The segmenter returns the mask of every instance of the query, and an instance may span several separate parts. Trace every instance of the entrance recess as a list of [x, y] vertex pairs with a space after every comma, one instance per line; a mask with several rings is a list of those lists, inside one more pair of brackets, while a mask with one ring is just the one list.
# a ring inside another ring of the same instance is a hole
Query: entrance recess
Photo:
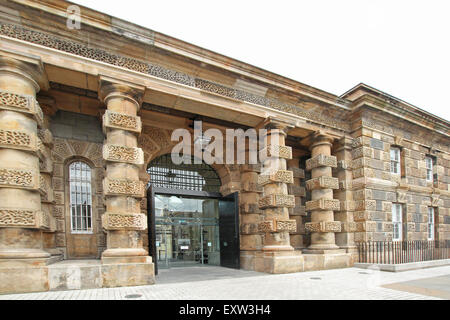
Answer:
[[238, 193], [224, 197], [218, 192], [220, 187], [220, 180], [213, 168], [205, 164], [177, 165], [173, 164], [168, 154], [154, 160], [149, 166], [150, 182], [147, 195], [148, 202], [149, 250], [155, 264], [155, 275], [159, 268], [169, 268], [206, 265], [221, 266], [232, 268], [239, 268], [239, 246]]

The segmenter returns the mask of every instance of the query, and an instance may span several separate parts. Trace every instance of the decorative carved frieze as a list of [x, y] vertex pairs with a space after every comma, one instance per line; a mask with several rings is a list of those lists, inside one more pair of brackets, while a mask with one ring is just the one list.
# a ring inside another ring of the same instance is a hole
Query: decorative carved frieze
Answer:
[[268, 195], [263, 197], [259, 199], [259, 207], [261, 208], [278, 207], [282, 207], [293, 208], [295, 205], [295, 198], [293, 195], [277, 194], [271, 194], [273, 195]]
[[335, 178], [327, 176], [319, 176], [321, 177], [314, 178], [307, 181], [306, 182], [306, 186], [308, 190], [325, 189], [339, 189], [339, 182], [337, 178]]
[[9, 168], [0, 168], [0, 187], [8, 187], [29, 189], [33, 189], [37, 190], [40, 186], [40, 175], [32, 170], [19, 169]]
[[334, 156], [329, 156], [321, 154], [307, 160], [306, 161], [306, 170], [309, 171], [315, 168], [320, 167], [325, 167], [323, 166], [335, 168], [337, 167], [337, 158]]
[[329, 232], [341, 232], [341, 222], [339, 221], [323, 221], [321, 222], [311, 222], [305, 223], [305, 230], [309, 232], [316, 232], [320, 233]]
[[29, 134], [29, 133], [16, 130], [10, 130], [0, 129], [0, 148], [6, 148], [23, 150], [35, 152], [39, 149], [38, 143], [38, 139], [36, 135]]
[[262, 186], [263, 186], [270, 183], [282, 183], [291, 184], [294, 182], [293, 179], [293, 172], [288, 170], [278, 170], [278, 171], [268, 174], [260, 174], [258, 177], [258, 184]]
[[326, 210], [339, 211], [340, 209], [340, 201], [335, 199], [319, 199], [317, 200], [307, 201], [306, 204], [306, 209], [307, 211], [320, 210]]
[[103, 145], [103, 158], [108, 161], [117, 162], [121, 162], [134, 164], [141, 165], [144, 163], [144, 159], [142, 149], [140, 148], [126, 147], [118, 145]]
[[44, 217], [43, 211], [39, 211], [24, 209], [20, 209], [0, 208], [0, 227], [15, 227], [36, 228], [40, 228], [43, 226], [49, 226], [48, 217]]
[[108, 110], [106, 110], [103, 116], [103, 126], [107, 128], [113, 128], [126, 130], [138, 133], [140, 133], [142, 128], [141, 117], [124, 114], [119, 113]]
[[196, 78], [184, 73], [168, 69], [164, 67], [137, 60], [132, 58], [124, 57], [90, 46], [59, 38], [52, 35], [9, 24], [0, 24], [0, 34], [29, 42], [34, 43], [80, 56], [114, 65], [128, 69], [186, 85], [239, 100], [267, 107], [276, 110], [296, 115], [303, 118], [320, 123], [323, 123], [335, 128], [346, 130], [350, 130], [350, 124], [332, 117], [327, 116], [315, 110], [311, 111], [304, 108], [300, 105], [295, 105], [269, 98], [253, 94], [252, 93], [228, 87], [205, 80]]
[[105, 178], [103, 181], [103, 186], [105, 195], [126, 195], [140, 198], [144, 197], [145, 189], [144, 182], [137, 180], [116, 180]]
[[123, 214], [109, 213], [107, 212], [102, 215], [102, 225], [104, 229], [109, 230], [143, 230], [147, 229], [147, 218], [145, 214], [139, 213], [129, 213]]
[[35, 119], [39, 126], [42, 126], [43, 122], [43, 113], [37, 101], [33, 96], [16, 94], [4, 91], [0, 91], [0, 110], [7, 110], [14, 111], [27, 114], [31, 116]]

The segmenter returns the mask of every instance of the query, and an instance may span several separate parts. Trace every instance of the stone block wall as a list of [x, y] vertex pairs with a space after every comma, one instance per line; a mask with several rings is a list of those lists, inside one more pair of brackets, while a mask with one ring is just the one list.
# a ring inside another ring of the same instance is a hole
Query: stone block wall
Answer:
[[[354, 223], [353, 228], [355, 241], [387, 241], [392, 240], [392, 205], [398, 203], [402, 205], [403, 240], [427, 240], [428, 208], [433, 206], [435, 213], [435, 240], [450, 240], [450, 196], [449, 187], [450, 157], [448, 141], [442, 140], [438, 133], [417, 126], [413, 126], [391, 116], [370, 110], [365, 110], [353, 122], [353, 135], [351, 167], [353, 176], [352, 185], [353, 195]], [[400, 174], [391, 173], [390, 151], [391, 147], [400, 148]], [[433, 167], [433, 181], [427, 181], [425, 156], [430, 156], [435, 159]]]

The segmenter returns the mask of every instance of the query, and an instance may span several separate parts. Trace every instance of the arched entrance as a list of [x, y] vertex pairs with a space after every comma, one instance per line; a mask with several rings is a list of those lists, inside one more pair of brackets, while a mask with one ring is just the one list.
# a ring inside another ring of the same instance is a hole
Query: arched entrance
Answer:
[[156, 273], [159, 268], [167, 268], [203, 265], [210, 265], [239, 268], [239, 230], [238, 197], [237, 193], [225, 197], [219, 192], [221, 185], [220, 177], [213, 168], [203, 162], [198, 164], [191, 157], [191, 164], [174, 164], [169, 153], [150, 161], [147, 171], [150, 177], [147, 199], [148, 199], [149, 237], [149, 251], [154, 258]]

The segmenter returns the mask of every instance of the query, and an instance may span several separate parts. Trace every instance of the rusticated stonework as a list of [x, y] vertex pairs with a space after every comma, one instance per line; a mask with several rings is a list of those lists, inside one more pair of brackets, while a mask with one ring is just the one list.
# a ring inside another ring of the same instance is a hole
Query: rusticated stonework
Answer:
[[330, 177], [326, 176], [323, 176], [315, 178], [306, 181], [306, 186], [308, 190], [325, 189], [339, 189], [339, 182], [337, 178]]
[[5, 147], [9, 148], [25, 150], [30, 151], [38, 151], [38, 141], [37, 137], [28, 133], [20, 131], [12, 130], [8, 130], [0, 129], [0, 147]]
[[140, 213], [126, 214], [122, 214], [106, 213], [102, 215], [102, 223], [103, 227], [107, 230], [124, 230], [128, 229], [133, 230], [145, 230], [147, 227], [147, 220], [146, 215]]
[[14, 111], [28, 114], [34, 117], [38, 124], [38, 125], [42, 125], [43, 121], [43, 113], [38, 103], [34, 97], [26, 95], [21, 95], [4, 91], [0, 91], [0, 109]]
[[40, 228], [45, 221], [43, 221], [43, 216], [41, 211], [37, 211], [22, 209], [12, 209], [4, 208], [0, 210], [0, 226], [15, 227], [31, 227]]
[[306, 209], [307, 211], [320, 210], [329, 210], [336, 211], [340, 210], [340, 204], [339, 200], [331, 199], [320, 199], [316, 200], [308, 201], [306, 203]]
[[118, 162], [122, 162], [140, 165], [144, 163], [143, 154], [142, 149], [138, 148], [133, 148], [116, 145], [103, 145], [103, 158], [108, 161]]
[[110, 111], [111, 110], [107, 110], [103, 116], [103, 124], [105, 127], [121, 129], [140, 133], [142, 126], [140, 117], [128, 115]]
[[258, 176], [258, 184], [262, 186], [269, 183], [281, 183], [292, 184], [293, 182], [293, 172], [288, 170], [279, 170], [275, 172], [270, 174], [262, 174]]
[[311, 170], [318, 167], [322, 167], [325, 166], [335, 168], [337, 167], [337, 158], [334, 156], [329, 156], [321, 154], [318, 155], [310, 159], [306, 160], [306, 170], [310, 171]]
[[278, 207], [284, 207], [293, 208], [295, 205], [295, 198], [293, 195], [277, 194], [271, 194], [273, 195], [268, 195], [263, 197], [259, 199], [259, 208]]
[[105, 191], [105, 195], [127, 195], [135, 197], [140, 197], [140, 198], [144, 197], [145, 188], [144, 183], [140, 181], [130, 180], [112, 180], [105, 178], [103, 181], [103, 186]]
[[292, 159], [292, 148], [288, 146], [278, 145], [267, 145], [261, 152], [262, 154], [267, 156], [268, 157], [276, 157], [286, 159]]
[[337, 221], [323, 221], [321, 222], [311, 222], [305, 223], [305, 230], [309, 232], [340, 232], [341, 230], [341, 222]]
[[273, 219], [275, 220], [269, 220], [263, 221], [258, 224], [258, 231], [263, 233], [270, 232], [296, 232], [297, 228], [296, 224], [296, 220], [279, 220]]
[[30, 170], [16, 169], [4, 168], [0, 168], [0, 187], [9, 187], [33, 189], [38, 189], [39, 185], [38, 174]]

